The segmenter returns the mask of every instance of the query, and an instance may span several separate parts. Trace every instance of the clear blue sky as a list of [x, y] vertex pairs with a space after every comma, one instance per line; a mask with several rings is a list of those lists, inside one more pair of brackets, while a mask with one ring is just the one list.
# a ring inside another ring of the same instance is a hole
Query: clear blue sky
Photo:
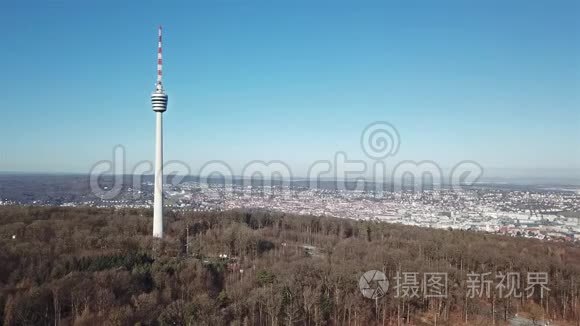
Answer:
[[350, 158], [365, 158], [358, 144], [363, 127], [376, 120], [389, 121], [400, 131], [401, 147], [396, 159], [433, 160], [448, 168], [460, 160], [473, 159], [487, 168], [576, 168], [580, 166], [580, 10], [579, 1], [280, 1], [206, 0], [187, 3], [136, 1], [131, 3], [75, 1], [1, 2], [0, 11], [2, 78], [2, 126], [0, 130], [0, 171], [85, 172], [97, 161], [110, 158], [114, 144], [126, 146], [129, 164], [154, 157], [154, 115], [148, 98], [154, 87], [157, 25], [164, 25], [165, 84], [170, 102], [165, 117], [166, 158], [187, 161], [194, 169], [209, 160], [224, 160], [236, 168], [251, 160], [284, 160], [299, 174], [314, 160], [331, 159], [335, 151], [346, 151]]

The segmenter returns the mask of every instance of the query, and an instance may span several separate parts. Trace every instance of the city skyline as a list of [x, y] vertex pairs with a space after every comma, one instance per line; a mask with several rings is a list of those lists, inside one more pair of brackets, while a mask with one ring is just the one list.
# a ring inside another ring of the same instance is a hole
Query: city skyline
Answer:
[[0, 86], [12, 94], [6, 101], [5, 125], [0, 132], [1, 144], [0, 171], [86, 173], [97, 161], [110, 159], [113, 147], [118, 144], [125, 146], [129, 165], [154, 158], [150, 149], [154, 127], [146, 97], [153, 84], [151, 61], [155, 59], [151, 34], [161, 22], [170, 33], [166, 84], [172, 89], [172, 111], [166, 116], [165, 159], [187, 161], [194, 169], [211, 160], [221, 160], [237, 168], [253, 160], [282, 160], [301, 174], [312, 161], [332, 159], [334, 152], [345, 151], [351, 159], [365, 159], [358, 142], [362, 128], [375, 121], [389, 121], [401, 133], [401, 148], [393, 160], [432, 160], [447, 168], [462, 160], [474, 160], [487, 169], [551, 171], [577, 176], [580, 163], [580, 101], [576, 92], [579, 82], [577, 3], [561, 1], [546, 5], [515, 2], [505, 5], [495, 2], [468, 4], [449, 2], [435, 5], [363, 3], [307, 4], [229, 3], [197, 3], [189, 7], [166, 6], [156, 15], [150, 15], [159, 8], [146, 3], [134, 12], [129, 4], [112, 11], [106, 5], [92, 6], [63, 2], [58, 5], [39, 4], [36, 11], [18, 4], [3, 4], [1, 26], [7, 31], [6, 78], [0, 81]]

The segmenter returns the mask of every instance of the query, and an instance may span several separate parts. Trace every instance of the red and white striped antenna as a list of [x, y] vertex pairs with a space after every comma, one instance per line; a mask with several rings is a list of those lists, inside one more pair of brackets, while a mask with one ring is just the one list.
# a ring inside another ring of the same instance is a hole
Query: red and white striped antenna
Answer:
[[157, 90], [163, 91], [162, 82], [162, 26], [159, 26], [158, 35], [158, 45], [157, 66], [157, 81], [156, 86], [157, 84]]

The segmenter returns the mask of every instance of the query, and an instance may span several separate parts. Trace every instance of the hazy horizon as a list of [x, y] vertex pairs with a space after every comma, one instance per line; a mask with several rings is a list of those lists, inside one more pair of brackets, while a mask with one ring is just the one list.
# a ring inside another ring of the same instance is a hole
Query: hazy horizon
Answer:
[[[510, 169], [504, 168], [502, 169], [486, 169], [481, 177], [476, 183], [505, 183], [517, 185], [539, 185], [543, 184], [580, 186], [580, 169]], [[13, 175], [32, 176], [36, 175], [65, 176], [69, 175], [74, 176], [84, 176], [89, 177], [89, 173], [75, 172], [56, 172], [36, 171], [32, 172], [28, 171], [0, 171], [0, 175]], [[320, 180], [330, 181], [337, 180], [355, 180], [359, 177], [346, 178], [320, 177]], [[298, 175], [292, 177], [292, 181], [309, 180], [308, 176], [302, 176]], [[191, 177], [199, 177], [199, 174], [192, 173], [184, 176]], [[443, 175], [447, 176], [450, 169], [443, 169]], [[372, 176], [369, 176], [364, 179], [369, 182], [373, 182]], [[234, 174], [233, 178], [240, 178], [241, 174]], [[123, 175], [133, 175], [128, 172]], [[150, 177], [153, 174], [143, 174]]]

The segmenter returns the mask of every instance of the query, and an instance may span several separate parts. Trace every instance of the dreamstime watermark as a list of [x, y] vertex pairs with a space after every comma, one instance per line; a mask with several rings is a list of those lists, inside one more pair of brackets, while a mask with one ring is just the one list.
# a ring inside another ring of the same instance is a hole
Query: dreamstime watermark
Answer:
[[[470, 272], [464, 283], [465, 297], [471, 299], [479, 298], [496, 299], [521, 298], [531, 298], [535, 296], [542, 298], [550, 291], [548, 285], [550, 276], [545, 272], [527, 272], [524, 279], [522, 273], [514, 272], [498, 272], [494, 274], [490, 272], [478, 273]], [[417, 298], [448, 298], [448, 274], [443, 272], [397, 272], [393, 278], [392, 291], [394, 298], [412, 299]], [[359, 279], [359, 290], [364, 297], [370, 299], [378, 299], [386, 295], [389, 289], [389, 280], [383, 271], [371, 270], [364, 273]]]
[[[332, 181], [336, 190], [343, 191], [371, 191], [380, 198], [385, 192], [437, 190], [448, 189], [459, 191], [474, 184], [483, 174], [483, 167], [476, 162], [468, 160], [458, 162], [445, 176], [442, 169], [436, 162], [429, 160], [418, 161], [404, 160], [396, 163], [392, 159], [398, 152], [401, 145], [399, 131], [389, 122], [375, 122], [365, 127], [361, 134], [360, 142], [361, 150], [369, 160], [359, 160], [349, 159], [348, 154], [342, 151], [336, 152], [331, 160], [319, 160], [311, 163], [307, 171], [306, 179], [309, 189], [317, 189], [324, 182]], [[194, 175], [199, 176], [199, 183], [221, 188], [225, 191], [234, 191], [235, 186], [253, 190], [251, 196], [268, 196], [278, 194], [285, 196], [293, 196], [292, 186], [294, 182], [305, 178], [297, 178], [289, 165], [282, 161], [251, 161], [244, 165], [240, 174], [236, 174], [230, 165], [223, 161], [213, 160], [205, 163]], [[140, 161], [131, 168], [126, 167], [126, 149], [119, 144], [113, 148], [112, 159], [98, 162], [90, 168], [90, 187], [92, 192], [102, 199], [109, 200], [117, 198], [128, 182], [134, 196], [139, 197], [142, 193], [141, 189], [144, 176], [153, 174], [153, 165], [151, 161]], [[164, 164], [164, 184], [179, 185], [186, 176], [192, 175], [192, 170], [188, 164], [182, 161], [169, 161]], [[103, 182], [103, 178], [110, 178], [108, 183]]]

